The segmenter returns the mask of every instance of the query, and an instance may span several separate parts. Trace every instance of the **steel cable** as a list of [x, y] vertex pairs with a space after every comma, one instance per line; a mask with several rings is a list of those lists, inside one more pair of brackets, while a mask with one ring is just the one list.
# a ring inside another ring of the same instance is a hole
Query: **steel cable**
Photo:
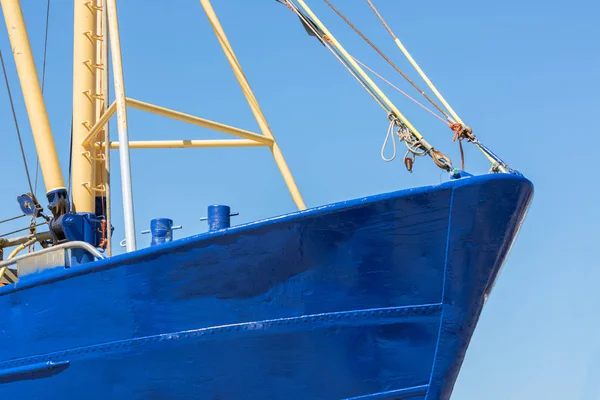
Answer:
[[[45, 79], [47, 56], [47, 48], [48, 40], [49, 24], [50, 0], [48, 0], [47, 3], [46, 17], [45, 34], [44, 47], [43, 60], [41, 82], [41, 90], [43, 96], [45, 85]], [[34, 193], [33, 191], [34, 196], [37, 196], [37, 188], [39, 172], [39, 156], [37, 156], [36, 161], [36, 170], [34, 184]]]
[[22, 157], [29, 186], [31, 192], [33, 195], [33, 187], [28, 167], [25, 153], [23, 145], [19, 127], [16, 113], [13, 100], [7, 73], [2, 52], [0, 49], [0, 60], [2, 67], [6, 86], [8, 94], [13, 116]]
[[452, 121], [452, 118], [429, 96], [413, 81], [393, 62], [370, 40], [353, 24], [349, 20], [328, 0], [324, 0], [335, 13], [341, 18], [366, 42], [391, 66], [399, 73], [422, 95], [437, 109], [445, 116], [448, 121]]

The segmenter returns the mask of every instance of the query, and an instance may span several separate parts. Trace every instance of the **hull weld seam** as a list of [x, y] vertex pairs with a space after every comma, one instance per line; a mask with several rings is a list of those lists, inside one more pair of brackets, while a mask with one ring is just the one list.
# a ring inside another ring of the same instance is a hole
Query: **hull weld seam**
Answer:
[[152, 342], [164, 342], [191, 339], [210, 339], [227, 334], [234, 335], [241, 333], [252, 333], [269, 334], [287, 331], [294, 331], [296, 326], [309, 325], [324, 327], [366, 325], [365, 321], [375, 324], [381, 321], [392, 323], [398, 320], [404, 320], [408, 318], [438, 318], [442, 309], [442, 305], [438, 303], [415, 306], [395, 307], [316, 314], [305, 316], [284, 318], [217, 326], [146, 336], [115, 341], [27, 357], [0, 362], [0, 370], [5, 368], [16, 367], [33, 363], [39, 360], [62, 359], [78, 354], [109, 351], [115, 349], [121, 349], [125, 347], [142, 346]]

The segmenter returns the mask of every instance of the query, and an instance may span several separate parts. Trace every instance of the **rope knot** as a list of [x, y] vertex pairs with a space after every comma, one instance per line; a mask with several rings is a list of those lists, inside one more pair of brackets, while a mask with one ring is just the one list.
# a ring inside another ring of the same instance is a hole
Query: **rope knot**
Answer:
[[100, 242], [99, 247], [103, 249], [106, 249], [108, 244], [107, 233], [107, 222], [105, 219], [101, 221], [101, 225], [99, 230], [98, 228], [98, 232], [101, 234], [101, 238]]
[[450, 125], [450, 128], [454, 133], [453, 141], [459, 140], [460, 141], [466, 139], [470, 142], [474, 140], [472, 129], [459, 123], [455, 123]]

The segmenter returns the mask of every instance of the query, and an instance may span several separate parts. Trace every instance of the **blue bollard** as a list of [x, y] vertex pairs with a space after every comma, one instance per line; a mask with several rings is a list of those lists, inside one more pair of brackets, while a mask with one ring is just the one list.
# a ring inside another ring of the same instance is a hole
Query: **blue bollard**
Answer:
[[229, 228], [231, 225], [231, 221], [230, 217], [239, 215], [239, 213], [231, 213], [230, 207], [225, 205], [212, 205], [208, 207], [208, 212], [207, 217], [200, 218], [200, 221], [208, 221], [209, 227], [209, 231], [213, 231], [218, 230]]
[[208, 207], [208, 222], [210, 231], [228, 228], [230, 227], [230, 207], [225, 205], [212, 205]]
[[152, 220], [150, 225], [151, 241], [151, 246], [153, 246], [173, 241], [173, 220], [166, 218], [158, 218]]

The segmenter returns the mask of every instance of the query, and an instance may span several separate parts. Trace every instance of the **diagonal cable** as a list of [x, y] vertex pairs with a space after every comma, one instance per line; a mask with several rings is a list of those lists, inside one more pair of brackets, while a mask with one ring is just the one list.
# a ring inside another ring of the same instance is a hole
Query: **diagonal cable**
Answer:
[[328, 0], [324, 0], [329, 6], [339, 17], [343, 19], [345, 23], [349, 26], [368, 44], [391, 66], [399, 73], [422, 95], [439, 111], [445, 116], [448, 121], [451, 121], [451, 118], [441, 106], [440, 106], [422, 89], [404, 72], [388, 57], [369, 39], [346, 17]]
[[29, 171], [26, 158], [19, 127], [13, 100], [11, 92], [7, 73], [4, 61], [1, 50], [0, 51], [0, 60], [2, 67], [4, 75], [6, 85], [11, 107], [14, 121], [19, 142], [22, 157], [27, 177], [30, 190], [33, 195], [33, 188]]
[[[47, 57], [47, 50], [48, 38], [49, 26], [50, 4], [50, 0], [48, 0], [47, 3], [46, 17], [45, 34], [44, 47], [43, 60], [42, 73], [41, 86], [42, 96], [44, 92], [45, 80], [46, 65]], [[34, 185], [34, 196], [38, 195], [37, 194], [37, 190], [39, 171], [39, 156], [36, 157], [36, 165]]]

